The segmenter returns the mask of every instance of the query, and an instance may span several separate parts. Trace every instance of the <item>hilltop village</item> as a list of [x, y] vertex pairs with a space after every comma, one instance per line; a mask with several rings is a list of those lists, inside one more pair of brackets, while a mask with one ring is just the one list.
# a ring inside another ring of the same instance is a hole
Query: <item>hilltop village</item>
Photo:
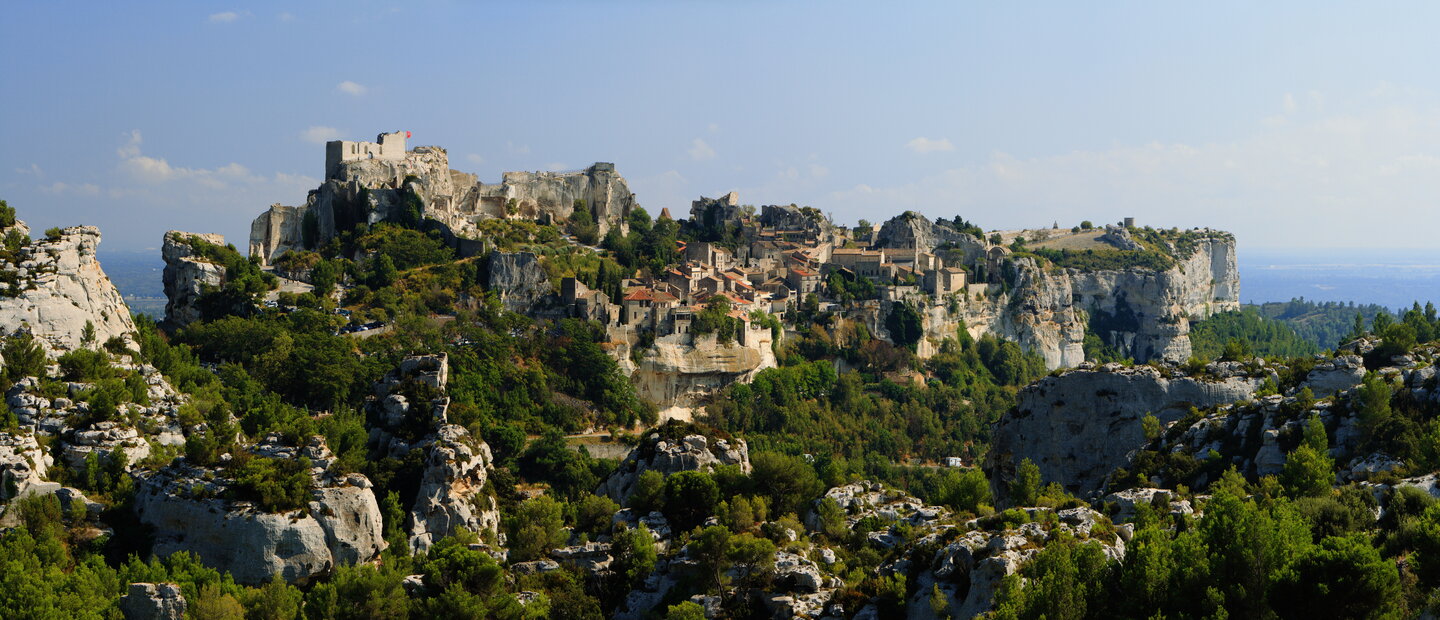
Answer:
[[904, 212], [884, 222], [842, 226], [809, 205], [747, 205], [733, 192], [650, 213], [609, 162], [570, 172], [507, 172], [494, 184], [449, 167], [447, 151], [393, 131], [370, 141], [327, 144], [324, 181], [296, 205], [273, 205], [254, 219], [245, 252], [213, 232], [168, 231], [163, 238], [165, 318], [133, 315], [95, 257], [101, 231], [87, 226], [49, 229], [39, 238], [0, 200], [0, 374], [6, 405], [0, 431], [0, 617], [165, 618], [875, 618], [1411, 615], [1440, 607], [1440, 388], [1440, 319], [1433, 305], [1354, 318], [1351, 307], [1328, 308], [1323, 342], [1300, 339], [1289, 323], [1240, 308], [1234, 237], [1221, 231], [1080, 222], [988, 231], [962, 217]]
[[[443, 237], [462, 256], [486, 256], [492, 290], [513, 310], [535, 316], [571, 316], [596, 321], [606, 329], [610, 348], [645, 396], [667, 408], [693, 408], [722, 386], [773, 365], [772, 344], [801, 317], [829, 316], [856, 323], [875, 336], [928, 357], [961, 328], [974, 338], [987, 333], [1012, 340], [1043, 358], [1047, 367], [1073, 366], [1084, 360], [1086, 336], [1134, 359], [1187, 360], [1189, 322], [1239, 307], [1233, 238], [1219, 231], [1137, 228], [1133, 219], [1097, 227], [1086, 221], [1071, 226], [986, 232], [960, 217], [932, 219], [907, 211], [880, 225], [837, 226], [818, 209], [791, 205], [745, 206], [735, 193], [693, 201], [686, 219], [676, 221], [667, 206], [652, 220], [611, 163], [599, 163], [579, 172], [509, 172], [495, 185], [451, 169], [444, 149], [427, 145], [406, 150], [406, 133], [392, 131], [372, 142], [332, 142], [327, 146], [326, 181], [300, 206], [274, 205], [253, 222], [249, 248], [264, 265], [310, 263], [295, 258], [358, 226], [409, 219]], [[556, 268], [554, 254], [581, 251], [612, 255], [627, 253], [632, 232], [641, 243], [659, 238], [672, 247], [649, 247], [651, 259], [604, 283]], [[560, 237], [545, 245], [498, 242], [519, 222], [554, 228]], [[715, 321], [721, 315], [735, 321], [733, 330]], [[750, 351], [725, 351], [715, 341]]]

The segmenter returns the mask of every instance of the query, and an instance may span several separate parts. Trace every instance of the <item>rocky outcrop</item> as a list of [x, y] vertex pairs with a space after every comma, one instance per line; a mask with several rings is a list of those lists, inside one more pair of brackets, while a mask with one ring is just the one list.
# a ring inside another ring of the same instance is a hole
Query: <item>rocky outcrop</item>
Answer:
[[179, 551], [193, 552], [208, 566], [231, 573], [238, 583], [261, 584], [276, 575], [295, 584], [325, 573], [338, 565], [370, 561], [385, 548], [380, 511], [369, 480], [361, 474], [330, 476], [321, 466], [330, 460], [322, 442], [298, 449], [277, 445], [273, 437], [254, 447], [256, 458], [294, 458], [314, 456], [313, 485], [308, 509], [269, 514], [247, 501], [229, 499], [232, 482], [223, 472], [176, 463], [155, 472], [139, 474], [134, 504], [138, 519], [155, 530], [154, 554], [163, 556]]
[[985, 246], [984, 242], [971, 235], [959, 232], [950, 226], [942, 224], [938, 225], [915, 211], [906, 211], [885, 222], [875, 236], [875, 247], [887, 249], [916, 249], [927, 252], [934, 252], [937, 247], [948, 244], [954, 245], [965, 252], [966, 259], [972, 259], [979, 255]]
[[[118, 290], [106, 275], [96, 257], [96, 251], [101, 239], [100, 231], [91, 225], [58, 229], [58, 234], [25, 243], [8, 258], [0, 258], [0, 330], [6, 335], [19, 330], [27, 330], [53, 355], [85, 345], [86, 325], [93, 327], [93, 340], [88, 346], [98, 346], [115, 337], [128, 338], [135, 330], [129, 309]], [[21, 221], [9, 229], [28, 234], [28, 229]]]
[[47, 469], [53, 464], [53, 459], [40, 445], [33, 435], [7, 432], [0, 432], [0, 501], [5, 501], [39, 492], [58, 489], [60, 484], [45, 481]]
[[339, 162], [317, 189], [310, 192], [303, 206], [274, 205], [251, 222], [250, 253], [267, 265], [286, 251], [304, 249], [307, 233], [314, 244], [321, 244], [351, 227], [408, 217], [408, 211], [418, 204], [421, 216], [442, 225], [452, 238], [479, 240], [478, 223], [488, 219], [517, 217], [543, 221], [564, 221], [570, 217], [578, 201], [591, 210], [603, 236], [611, 226], [623, 226], [624, 218], [638, 205], [626, 182], [609, 163], [597, 163], [579, 172], [506, 172], [498, 184], [479, 183], [475, 176], [450, 169], [447, 151], [437, 146], [419, 146], [396, 158], [366, 159]]
[[598, 495], [605, 495], [623, 505], [633, 493], [640, 475], [646, 471], [656, 471], [666, 476], [683, 471], [699, 471], [710, 472], [720, 465], [736, 465], [747, 475], [750, 470], [748, 446], [743, 439], [720, 439], [698, 434], [690, 434], [678, 439], [662, 437], [661, 432], [650, 432], [642, 442], [594, 492]]
[[640, 396], [653, 403], [661, 403], [668, 407], [685, 409], [697, 407], [732, 383], [750, 381], [759, 371], [777, 366], [773, 350], [771, 333], [767, 327], [749, 328], [748, 323], [743, 341], [721, 345], [714, 335], [693, 337], [689, 334], [677, 334], [657, 339], [652, 348], [646, 351], [631, 375], [631, 381]]
[[1223, 376], [1189, 377], [1172, 367], [1166, 374], [1151, 366], [1127, 367], [1109, 363], [1100, 369], [1070, 371], [1044, 378], [1021, 391], [1016, 409], [1004, 414], [997, 423], [985, 467], [1001, 503], [1006, 499], [1009, 483], [1020, 463], [1027, 458], [1038, 466], [1043, 481], [1061, 483], [1069, 492], [1085, 497], [1100, 490], [1106, 478], [1115, 468], [1127, 466], [1129, 454], [1147, 443], [1140, 419], [1152, 413], [1164, 427], [1182, 418], [1191, 407], [1206, 408], [1250, 398], [1269, 372], [1257, 371], [1254, 377], [1238, 368], [1213, 366]]
[[489, 447], [485, 442], [472, 437], [464, 427], [451, 424], [440, 427], [425, 448], [428, 452], [418, 492], [410, 514], [410, 544], [413, 551], [423, 553], [436, 541], [455, 532], [457, 528], [488, 535], [492, 540], [497, 537], [500, 517], [495, 496], [485, 487], [493, 468], [493, 458]]
[[1320, 361], [1308, 374], [1305, 382], [1316, 397], [1323, 397], [1346, 391], [1360, 385], [1366, 372], [1363, 360], [1359, 355], [1342, 355], [1334, 358]]
[[206, 290], [220, 287], [225, 282], [226, 268], [198, 255], [192, 243], [193, 238], [215, 245], [225, 245], [223, 236], [216, 234], [197, 234], [171, 230], [165, 234], [162, 249], [162, 256], [166, 265], [162, 274], [163, 285], [167, 300], [165, 315], [166, 322], [175, 327], [182, 327], [201, 319], [201, 311], [197, 303]]
[[[448, 397], [444, 396], [449, 374], [448, 355], [408, 356], [378, 383], [368, 404], [371, 422], [370, 444], [375, 453], [402, 459], [414, 449], [425, 452], [424, 467], [408, 519], [409, 544], [413, 551], [423, 553], [435, 542], [454, 533], [457, 528], [471, 531], [490, 541], [498, 540], [499, 513], [494, 491], [486, 486], [493, 472], [492, 450], [484, 441], [472, 436], [464, 427], [447, 423]], [[427, 403], [410, 401], [402, 392], [418, 385], [429, 389], [434, 397]]]
[[97, 455], [103, 460], [107, 460], [119, 453], [124, 453], [127, 463], [135, 463], [149, 456], [152, 448], [136, 429], [111, 421], [97, 422], [83, 429], [72, 431], [63, 438], [61, 452], [66, 465], [73, 471], [84, 469], [87, 459], [92, 453]]
[[181, 620], [185, 617], [187, 603], [181, 592], [180, 586], [173, 583], [137, 583], [129, 583], [128, 594], [120, 598], [119, 607], [126, 620]]
[[518, 252], [514, 253], [494, 252], [489, 258], [487, 283], [489, 290], [494, 291], [509, 311], [525, 313], [537, 306], [540, 300], [552, 292], [552, 286], [548, 276], [538, 257], [532, 252]]

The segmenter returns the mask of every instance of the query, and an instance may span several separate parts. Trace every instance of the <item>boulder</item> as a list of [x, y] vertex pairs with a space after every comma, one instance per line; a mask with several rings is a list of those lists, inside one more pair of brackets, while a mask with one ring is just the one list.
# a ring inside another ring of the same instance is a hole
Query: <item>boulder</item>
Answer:
[[120, 598], [119, 607], [126, 620], [184, 620], [187, 608], [187, 603], [181, 592], [179, 585], [172, 583], [138, 583], [129, 583], [128, 594]]
[[39, 444], [33, 435], [14, 432], [0, 432], [0, 500], [7, 500], [30, 494], [36, 487], [52, 486], [58, 488], [58, 484], [45, 482], [46, 471], [53, 463], [53, 459]]
[[688, 435], [678, 440], [662, 438], [659, 432], [651, 432], [642, 442], [594, 492], [599, 495], [605, 495], [623, 505], [628, 501], [641, 474], [649, 469], [667, 476], [682, 471], [698, 471], [711, 472], [720, 465], [737, 465], [745, 474], [750, 472], [748, 446], [744, 440], [712, 438], [696, 434]]
[[369, 481], [360, 473], [334, 477], [322, 474], [316, 478], [308, 510], [267, 514], [248, 502], [226, 499], [229, 482], [221, 472], [190, 466], [179, 461], [156, 472], [139, 475], [134, 504], [139, 520], [155, 529], [154, 553], [160, 557], [179, 551], [193, 552], [208, 566], [231, 573], [238, 583], [257, 585], [277, 575], [288, 582], [302, 583], [339, 565], [370, 561], [384, 549], [381, 514]]
[[73, 470], [83, 470], [90, 453], [98, 454], [102, 460], [108, 459], [118, 452], [124, 452], [127, 463], [132, 465], [149, 456], [151, 452], [151, 445], [134, 429], [113, 421], [97, 422], [87, 428], [71, 431], [62, 441], [62, 454], [66, 465]]
[[1352, 389], [1360, 385], [1366, 372], [1362, 358], [1357, 355], [1340, 355], [1333, 359], [1317, 363], [1307, 376], [1304, 385], [1309, 387], [1317, 398], [1321, 398]]

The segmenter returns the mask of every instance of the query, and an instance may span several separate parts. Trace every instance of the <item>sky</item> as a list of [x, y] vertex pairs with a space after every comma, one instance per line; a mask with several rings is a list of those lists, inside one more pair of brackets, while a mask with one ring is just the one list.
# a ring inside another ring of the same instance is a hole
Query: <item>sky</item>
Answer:
[[219, 233], [243, 249], [251, 220], [273, 203], [300, 204], [321, 179], [326, 139], [366, 139], [393, 129], [412, 131], [411, 145], [436, 144], [449, 151], [451, 166], [494, 183], [506, 170], [568, 170], [613, 161], [647, 210], [687, 214], [691, 199], [737, 191], [743, 203], [813, 205], [843, 224], [882, 221], [907, 209], [946, 219], [959, 215], [989, 230], [1116, 221], [1131, 215], [1142, 225], [1229, 229], [1244, 249], [1432, 248], [1440, 220], [1440, 70], [1439, 4], [1418, 2], [1108, 3], [642, 2], [20, 2], [7, 3], [0, 32], [0, 195], [36, 230], [77, 223], [101, 226], [106, 251], [153, 249], [167, 229]]

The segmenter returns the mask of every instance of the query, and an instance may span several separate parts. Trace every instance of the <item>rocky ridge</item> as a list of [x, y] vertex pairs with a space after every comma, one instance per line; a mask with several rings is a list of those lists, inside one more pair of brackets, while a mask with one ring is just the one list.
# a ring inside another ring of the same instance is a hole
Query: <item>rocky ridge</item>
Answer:
[[419, 146], [397, 159], [368, 159], [340, 162], [317, 189], [310, 192], [303, 206], [274, 205], [252, 221], [249, 250], [266, 265], [288, 250], [304, 250], [308, 226], [315, 244], [321, 244], [357, 223], [372, 224], [397, 218], [418, 201], [422, 216], [443, 225], [450, 239], [479, 239], [477, 225], [488, 219], [522, 218], [531, 220], [562, 221], [570, 217], [578, 201], [592, 211], [602, 236], [611, 226], [624, 226], [624, 219], [638, 204], [624, 179], [615, 172], [613, 164], [598, 163], [576, 172], [506, 172], [499, 183], [482, 183], [473, 175], [450, 169], [446, 150], [435, 146]]

